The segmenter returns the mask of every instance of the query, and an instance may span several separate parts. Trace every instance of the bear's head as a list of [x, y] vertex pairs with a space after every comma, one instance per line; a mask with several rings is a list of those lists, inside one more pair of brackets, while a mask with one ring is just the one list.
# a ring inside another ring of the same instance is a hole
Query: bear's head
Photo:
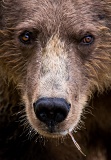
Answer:
[[25, 105], [25, 111], [28, 122], [35, 131], [44, 136], [51, 137], [56, 137], [66, 135], [71, 132], [76, 130], [81, 122], [81, 116], [87, 102], [94, 91], [97, 90], [102, 91], [110, 85], [111, 79], [111, 46], [110, 13], [111, 5], [110, 1], [102, 1], [98, 0], [95, 2], [92, 0], [76, 0], [30, 0], [30, 2], [25, 0], [7, 0], [3, 1], [0, 1], [0, 18], [1, 16], [0, 25], [0, 67], [3, 72], [3, 76], [7, 74], [7, 79], [15, 84], [15, 88], [20, 89], [21, 98]]

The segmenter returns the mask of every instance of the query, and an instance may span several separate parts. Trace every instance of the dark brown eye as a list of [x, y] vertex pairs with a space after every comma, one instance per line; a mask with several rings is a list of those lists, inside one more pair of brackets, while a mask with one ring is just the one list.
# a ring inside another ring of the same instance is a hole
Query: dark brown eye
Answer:
[[20, 41], [25, 44], [30, 44], [33, 39], [33, 37], [32, 32], [26, 31], [22, 33], [19, 37]]
[[91, 43], [95, 40], [94, 39], [92, 35], [88, 35], [84, 37], [81, 42], [82, 42], [82, 44], [88, 45], [89, 44], [93, 44]]

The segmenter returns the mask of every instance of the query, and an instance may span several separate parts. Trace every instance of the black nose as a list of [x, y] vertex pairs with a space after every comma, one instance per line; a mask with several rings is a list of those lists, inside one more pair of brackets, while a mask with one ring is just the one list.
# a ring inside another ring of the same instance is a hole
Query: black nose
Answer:
[[43, 98], [39, 99], [35, 104], [34, 102], [34, 110], [36, 115], [39, 120], [43, 122], [49, 126], [50, 125], [56, 125], [56, 124], [61, 122], [65, 120], [67, 116], [70, 109], [70, 104], [67, 103], [65, 99], [61, 98]]

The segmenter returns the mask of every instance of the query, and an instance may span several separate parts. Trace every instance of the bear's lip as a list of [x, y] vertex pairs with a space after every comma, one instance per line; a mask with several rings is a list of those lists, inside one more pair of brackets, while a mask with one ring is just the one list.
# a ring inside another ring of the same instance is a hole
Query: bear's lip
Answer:
[[45, 131], [40, 131], [38, 132], [41, 136], [45, 137], [54, 138], [65, 136], [68, 134], [68, 131], [58, 132], [53, 132], [53, 133]]
[[49, 138], [55, 138], [62, 137], [68, 135], [71, 131], [72, 133], [73, 128], [70, 128], [70, 129], [58, 132], [54, 131], [56, 132], [51, 132], [44, 130], [39, 130], [38, 132], [41, 136]]

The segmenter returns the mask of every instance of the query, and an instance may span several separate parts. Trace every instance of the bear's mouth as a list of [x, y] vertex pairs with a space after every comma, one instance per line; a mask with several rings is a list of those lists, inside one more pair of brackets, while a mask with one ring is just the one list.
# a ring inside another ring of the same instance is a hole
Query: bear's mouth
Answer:
[[69, 130], [58, 131], [57, 132], [56, 127], [52, 127], [54, 128], [50, 128], [42, 129], [38, 131], [40, 135], [44, 136], [42, 137], [46, 137], [49, 138], [47, 137], [52, 138], [56, 138], [60, 137], [65, 136], [69, 133]]

